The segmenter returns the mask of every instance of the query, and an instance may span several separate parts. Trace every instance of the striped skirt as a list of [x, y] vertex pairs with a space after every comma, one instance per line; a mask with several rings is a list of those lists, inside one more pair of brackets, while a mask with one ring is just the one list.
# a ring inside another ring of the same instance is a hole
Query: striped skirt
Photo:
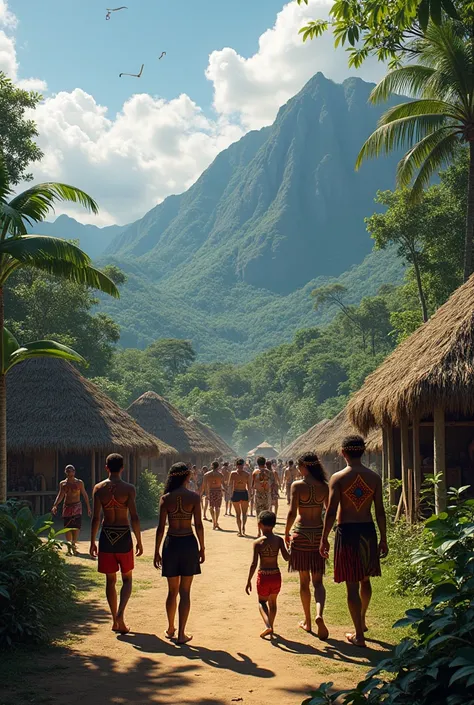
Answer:
[[373, 522], [365, 523], [351, 523], [339, 524], [336, 529], [335, 536], [334, 561], [334, 578], [336, 583], [347, 582], [354, 583], [362, 581], [364, 578], [380, 576], [381, 570], [378, 547], [377, 533]]
[[324, 574], [325, 570], [326, 561], [321, 555], [319, 550], [323, 527], [321, 525], [317, 527], [309, 527], [295, 524], [292, 530], [290, 546], [289, 572], [304, 571], [310, 571], [314, 573], [320, 573]]

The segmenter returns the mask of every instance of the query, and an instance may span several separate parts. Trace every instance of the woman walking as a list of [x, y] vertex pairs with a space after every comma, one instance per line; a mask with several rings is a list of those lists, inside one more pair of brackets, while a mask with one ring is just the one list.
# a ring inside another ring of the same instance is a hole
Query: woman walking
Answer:
[[[201, 573], [200, 565], [205, 561], [204, 535], [199, 494], [189, 491], [188, 487], [191, 471], [185, 463], [176, 463], [170, 469], [164, 493], [161, 500], [159, 522], [156, 534], [154, 565], [157, 569], [162, 568], [162, 575], [168, 579], [168, 594], [166, 602], [166, 609], [168, 620], [168, 628], [165, 633], [171, 640], [175, 635], [175, 619], [178, 594], [180, 599], [179, 604], [179, 625], [176, 644], [185, 644], [193, 638], [184, 633], [190, 610], [190, 591], [194, 576]], [[168, 532], [164, 543], [162, 556], [160, 550], [167, 518], [169, 525]], [[199, 546], [192, 529], [193, 518], [199, 542]]]
[[327, 639], [329, 634], [323, 618], [326, 595], [323, 579], [325, 568], [325, 560], [319, 552], [323, 526], [323, 511], [328, 501], [328, 481], [324, 470], [315, 453], [306, 453], [298, 459], [298, 469], [303, 479], [293, 482], [291, 489], [290, 506], [286, 525], [285, 540], [290, 550], [289, 571], [299, 571], [300, 579], [300, 595], [305, 617], [304, 621], [299, 623], [300, 628], [308, 632], [312, 631], [310, 579], [313, 585], [316, 604], [316, 616], [317, 634], [320, 639]]

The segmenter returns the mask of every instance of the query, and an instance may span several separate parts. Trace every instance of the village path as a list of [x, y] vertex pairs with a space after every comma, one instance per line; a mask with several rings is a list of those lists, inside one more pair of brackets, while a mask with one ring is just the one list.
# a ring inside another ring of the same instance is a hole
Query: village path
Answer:
[[[193, 587], [191, 614], [187, 631], [195, 637], [189, 646], [180, 647], [164, 638], [166, 582], [153, 567], [154, 529], [144, 531], [145, 555], [138, 560], [135, 572], [137, 587], [129, 604], [127, 621], [133, 631], [129, 636], [117, 637], [112, 633], [105, 606], [105, 596], [95, 588], [87, 604], [90, 622], [79, 627], [79, 635], [69, 641], [66, 655], [55, 668], [48, 668], [47, 657], [43, 657], [44, 701], [51, 700], [57, 705], [140, 705], [144, 703], [214, 705], [277, 703], [281, 705], [299, 705], [312, 688], [322, 682], [333, 681], [339, 687], [352, 686], [363, 677], [365, 669], [380, 658], [383, 645], [373, 642], [371, 650], [362, 651], [344, 642], [344, 627], [332, 628], [329, 641], [325, 643], [296, 627], [301, 616], [297, 577], [290, 575], [283, 569], [284, 583], [280, 596], [276, 627], [279, 637], [272, 642], [259, 638], [262, 628], [255, 591], [248, 597], [244, 590], [252, 552], [250, 539], [236, 537], [234, 518], [222, 517], [222, 532], [212, 531], [210, 523], [206, 522], [206, 559], [201, 576], [196, 576]], [[278, 532], [283, 532], [286, 502], [280, 512]], [[86, 557], [72, 560], [79, 566], [91, 565]], [[255, 534], [256, 520], [250, 517], [247, 530]], [[85, 554], [88, 546], [84, 539], [79, 549]], [[339, 607], [344, 614], [347, 606], [343, 600]]]

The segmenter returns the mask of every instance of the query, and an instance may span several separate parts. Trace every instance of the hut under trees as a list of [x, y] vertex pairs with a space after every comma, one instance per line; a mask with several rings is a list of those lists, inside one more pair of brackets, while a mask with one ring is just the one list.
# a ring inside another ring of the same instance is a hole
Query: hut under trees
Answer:
[[236, 458], [236, 451], [216, 432], [210, 427], [195, 417], [191, 416], [188, 417], [188, 421], [196, 426], [204, 435], [208, 437], [210, 441], [216, 445], [216, 448], [219, 448], [219, 457], [222, 457], [227, 460]]
[[328, 423], [328, 419], [324, 419], [316, 424], [299, 436], [291, 443], [284, 448], [280, 453], [280, 457], [287, 461], [291, 459], [296, 460], [301, 455], [306, 452], [316, 452], [319, 434], [326, 423]]
[[7, 495], [31, 499], [38, 511], [49, 509], [66, 465], [71, 464], [76, 467], [78, 477], [83, 480], [89, 493], [95, 483], [105, 476], [105, 457], [112, 452], [119, 452], [124, 455], [125, 465], [124, 477], [136, 482], [140, 457], [157, 457], [169, 449], [166, 445], [145, 431], [123, 410], [110, 399], [94, 384], [82, 376], [75, 366], [64, 360], [40, 358], [26, 361], [12, 368], [7, 376]]
[[163, 481], [169, 465], [179, 460], [199, 466], [207, 465], [215, 459], [220, 456], [220, 445], [212, 440], [198, 428], [197, 424], [191, 422], [174, 406], [155, 392], [149, 391], [140, 396], [127, 410], [140, 426], [150, 433], [158, 437], [171, 447], [172, 453], [163, 460], [153, 461], [153, 457], [148, 460], [142, 458], [142, 462]]
[[264, 441], [246, 454], [246, 457], [255, 458], [259, 456], [263, 456], [267, 459], [274, 459], [279, 457], [279, 452], [270, 444], [266, 441]]
[[418, 515], [421, 485], [426, 474], [435, 474], [435, 503], [437, 512], [444, 510], [447, 500], [447, 486], [473, 485], [474, 469], [474, 277], [470, 277], [432, 317], [403, 342], [396, 349], [366, 380], [360, 391], [356, 393], [348, 406], [348, 418], [364, 435], [378, 427], [383, 431], [384, 465], [388, 479], [401, 478], [404, 507], [407, 515], [413, 521]]

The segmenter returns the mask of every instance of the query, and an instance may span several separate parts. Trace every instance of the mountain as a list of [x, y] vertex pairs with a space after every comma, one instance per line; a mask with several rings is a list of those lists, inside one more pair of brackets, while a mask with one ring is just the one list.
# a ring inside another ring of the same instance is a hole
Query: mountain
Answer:
[[92, 225], [86, 225], [79, 223], [74, 219], [66, 215], [61, 215], [53, 222], [40, 222], [29, 228], [29, 232], [33, 232], [36, 234], [44, 234], [64, 238], [70, 240], [79, 240], [79, 245], [91, 258], [95, 259], [101, 256], [108, 246], [127, 226], [122, 226], [114, 225], [102, 228]]
[[371, 253], [372, 244], [363, 220], [375, 210], [374, 198], [378, 190], [393, 188], [398, 154], [366, 162], [358, 173], [353, 166], [363, 141], [373, 131], [382, 112], [401, 100], [396, 95], [382, 107], [367, 102], [373, 86], [353, 77], [338, 85], [318, 73], [279, 112], [273, 125], [248, 134], [220, 154], [187, 192], [169, 197], [136, 222], [122, 228], [106, 248], [98, 264], [112, 262], [126, 270], [129, 279], [118, 302], [104, 297], [100, 306], [122, 325], [122, 345], [142, 347], [159, 337], [178, 337], [191, 339], [202, 360], [245, 360], [267, 347], [291, 338], [296, 329], [328, 320], [334, 311], [314, 313], [310, 296], [311, 289], [333, 278], [349, 283], [351, 302], [358, 303], [363, 296], [374, 294], [382, 283], [399, 283], [404, 269], [393, 251]]

